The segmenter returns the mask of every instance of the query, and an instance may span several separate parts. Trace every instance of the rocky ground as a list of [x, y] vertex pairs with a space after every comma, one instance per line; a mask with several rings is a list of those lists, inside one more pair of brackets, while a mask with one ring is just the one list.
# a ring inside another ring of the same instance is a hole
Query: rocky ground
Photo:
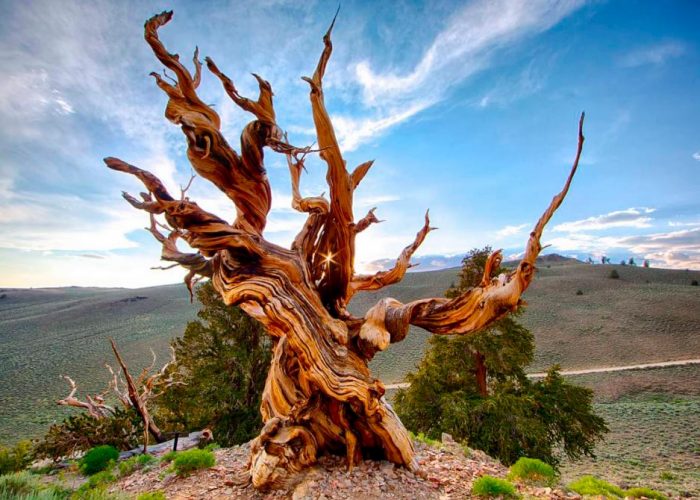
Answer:
[[[164, 464], [147, 471], [138, 472], [121, 480], [113, 486], [112, 491], [135, 495], [142, 492], [160, 490], [170, 499], [228, 499], [232, 498], [261, 499], [288, 498], [295, 499], [349, 499], [353, 498], [374, 499], [384, 498], [407, 499], [457, 499], [470, 498], [471, 486], [475, 479], [486, 474], [504, 478], [508, 469], [482, 452], [463, 448], [446, 437], [442, 445], [438, 447], [416, 442], [417, 457], [421, 468], [419, 475], [385, 461], [363, 461], [350, 472], [346, 470], [344, 458], [332, 456], [322, 457], [316, 466], [308, 470], [285, 489], [268, 492], [257, 492], [244, 479], [249, 446], [245, 445], [215, 451], [217, 462], [214, 467], [200, 471], [186, 478], [180, 478], [168, 470], [168, 465]], [[518, 485], [521, 494], [529, 498], [581, 498], [577, 495], [556, 490]]]

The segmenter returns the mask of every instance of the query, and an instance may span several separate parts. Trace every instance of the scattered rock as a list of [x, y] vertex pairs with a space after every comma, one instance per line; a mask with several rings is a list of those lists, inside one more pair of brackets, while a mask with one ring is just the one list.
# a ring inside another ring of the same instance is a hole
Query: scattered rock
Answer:
[[[484, 453], [473, 449], [467, 458], [460, 445], [448, 435], [443, 435], [442, 440], [445, 445], [438, 449], [419, 442], [414, 442], [421, 469], [415, 473], [386, 461], [365, 460], [355, 466], [351, 472], [347, 470], [344, 457], [334, 456], [321, 456], [316, 466], [305, 471], [299, 479], [285, 489], [263, 492], [254, 490], [247, 479], [246, 470], [250, 444], [216, 450], [217, 463], [215, 467], [197, 472], [188, 477], [180, 478], [168, 471], [168, 464], [162, 464], [149, 470], [139, 471], [117, 482], [111, 491], [135, 495], [147, 491], [162, 490], [169, 499], [249, 499], [270, 500], [278, 498], [297, 500], [327, 500], [352, 498], [375, 499], [437, 499], [446, 500], [470, 498], [472, 481], [485, 474], [504, 478], [508, 469]], [[520, 493], [529, 498], [579, 498], [556, 489], [519, 486]]]

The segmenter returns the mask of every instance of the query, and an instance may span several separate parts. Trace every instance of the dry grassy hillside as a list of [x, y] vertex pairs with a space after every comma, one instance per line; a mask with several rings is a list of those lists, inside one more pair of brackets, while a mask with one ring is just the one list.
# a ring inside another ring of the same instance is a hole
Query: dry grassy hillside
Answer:
[[[62, 419], [71, 410], [54, 406], [54, 401], [65, 394], [66, 385], [58, 376], [64, 373], [74, 375], [82, 390], [102, 390], [106, 379], [103, 363], [112, 360], [106, 338], [114, 337], [134, 367], [142, 366], [150, 361], [149, 347], [161, 355], [165, 354], [169, 340], [183, 332], [187, 321], [194, 318], [198, 307], [190, 303], [183, 284], [134, 290], [118, 289], [72, 288], [23, 290], [8, 289], [0, 291], [0, 442], [14, 441], [17, 437], [37, 435], [54, 419]], [[540, 371], [556, 361], [566, 368], [575, 368], [700, 357], [700, 287], [690, 286], [692, 279], [700, 280], [700, 272], [680, 271], [613, 266], [592, 266], [551, 257], [541, 263], [539, 275], [525, 297], [529, 305], [521, 320], [535, 333], [537, 343], [536, 360], [531, 370]], [[378, 292], [358, 294], [350, 307], [357, 314], [362, 314], [381, 297], [392, 296], [403, 301], [441, 295], [457, 277], [457, 269], [408, 274], [403, 282]], [[378, 354], [371, 364], [375, 374], [386, 382], [400, 381], [421, 359], [428, 335], [415, 327], [405, 340]], [[608, 279], [611, 268], [616, 268], [621, 276], [619, 280]]]

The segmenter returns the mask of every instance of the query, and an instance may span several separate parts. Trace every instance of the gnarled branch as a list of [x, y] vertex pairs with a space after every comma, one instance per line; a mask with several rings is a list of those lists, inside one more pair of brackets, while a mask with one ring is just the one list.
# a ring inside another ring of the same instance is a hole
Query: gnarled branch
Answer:
[[[584, 140], [583, 131], [584, 113], [579, 122], [577, 151], [574, 162], [562, 191], [555, 196], [536, 224], [527, 243], [525, 254], [515, 271], [496, 280], [492, 280], [485, 274], [480, 286], [470, 289], [454, 299], [434, 298], [418, 300], [404, 305], [393, 299], [383, 299], [366, 313], [367, 322], [362, 326], [359, 337], [370, 339], [383, 339], [376, 345], [386, 347], [386, 338], [393, 342], [402, 340], [408, 332], [409, 325], [415, 325], [437, 334], [468, 334], [482, 329], [517, 308], [522, 294], [530, 284], [534, 276], [536, 259], [541, 249], [540, 239], [545, 226], [565, 197], [578, 166]], [[500, 260], [500, 252], [496, 252], [488, 259], [487, 272], [494, 268]]]

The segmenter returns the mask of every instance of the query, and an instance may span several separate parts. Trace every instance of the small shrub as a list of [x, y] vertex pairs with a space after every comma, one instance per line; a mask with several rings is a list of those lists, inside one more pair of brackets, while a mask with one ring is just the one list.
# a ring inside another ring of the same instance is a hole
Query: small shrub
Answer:
[[155, 490], [157, 491], [143, 493], [138, 496], [136, 500], [166, 500], [166, 496], [165, 496], [164, 492], [163, 492], [159, 490]]
[[32, 499], [43, 500], [61, 500], [68, 499], [71, 493], [70, 491], [55, 484], [44, 484], [40, 478], [25, 471], [0, 476], [0, 499], [5, 500], [20, 498], [26, 500]]
[[673, 473], [672, 473], [668, 471], [662, 471], [660, 475], [660, 479], [666, 481], [671, 481], [677, 478], [676, 477]]
[[487, 475], [485, 475], [475, 480], [472, 486], [472, 494], [477, 496], [488, 497], [499, 497], [512, 498], [517, 497], [516, 491], [514, 485], [505, 480]]
[[440, 441], [427, 437], [422, 431], [417, 434], [412, 433], [414, 432], [409, 432], [409, 436], [415, 441], [420, 442], [429, 446], [438, 448], [442, 447], [442, 443]]
[[579, 289], [578, 289], [576, 293], [577, 296], [579, 296], [583, 295], [583, 291]]
[[557, 475], [552, 466], [538, 459], [529, 458], [525, 457], [521, 457], [517, 462], [510, 467], [508, 479], [512, 480], [516, 479], [527, 483], [551, 485], [555, 484]]
[[620, 277], [619, 272], [618, 274], [617, 270], [613, 269], [614, 270], [611, 270], [608, 277], [611, 279], [619, 279]]
[[116, 462], [119, 457], [119, 451], [111, 445], [104, 445], [93, 448], [87, 452], [80, 462], [80, 469], [83, 474], [87, 475], [91, 475], [104, 470], [109, 467], [112, 462]]
[[137, 470], [139, 470], [153, 463], [156, 459], [152, 455], [146, 454], [142, 454], [131, 457], [119, 463], [119, 473], [121, 477], [127, 476], [131, 474]]
[[160, 458], [160, 462], [168, 463], [172, 461], [177, 457], [178, 453], [177, 451], [170, 451], [166, 453]]
[[691, 282], [691, 286], [697, 286], [699, 285], [698, 280], [692, 280]]
[[626, 493], [622, 489], [612, 484], [592, 476], [588, 475], [582, 477], [568, 485], [568, 489], [573, 491], [581, 495], [598, 495], [618, 497], [624, 497]]
[[107, 470], [103, 470], [94, 474], [90, 476], [88, 480], [80, 489], [93, 489], [102, 487], [116, 481], [116, 477], [111, 473], [113, 472]]
[[178, 453], [173, 462], [174, 468], [177, 475], [183, 477], [196, 470], [212, 467], [215, 463], [215, 456], [211, 451], [196, 449], [192, 449]]
[[646, 487], [638, 487], [629, 489], [625, 493], [626, 497], [637, 498], [646, 498], [654, 500], [667, 500], [666, 496], [659, 492]]
[[33, 452], [31, 442], [27, 440], [22, 440], [13, 447], [0, 447], [0, 475], [16, 472], [23, 470], [30, 465], [33, 460]]

